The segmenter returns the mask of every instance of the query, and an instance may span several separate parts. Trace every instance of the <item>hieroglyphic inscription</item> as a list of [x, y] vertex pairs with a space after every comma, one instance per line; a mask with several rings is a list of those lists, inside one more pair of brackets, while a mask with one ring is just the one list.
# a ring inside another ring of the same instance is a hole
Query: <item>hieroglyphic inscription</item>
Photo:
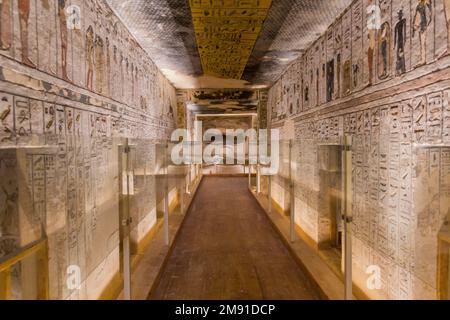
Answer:
[[201, 58], [204, 73], [221, 77], [240, 79], [242, 75], [255, 43], [272, 2], [271, 0], [246, 0], [220, 1], [190, 0], [190, 5], [199, 53]]

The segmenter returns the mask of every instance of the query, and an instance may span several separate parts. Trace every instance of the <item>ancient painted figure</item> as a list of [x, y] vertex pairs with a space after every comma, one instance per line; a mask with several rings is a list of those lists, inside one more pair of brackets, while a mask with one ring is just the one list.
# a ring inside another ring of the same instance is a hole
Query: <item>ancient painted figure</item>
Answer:
[[373, 79], [374, 62], [375, 46], [375, 30], [371, 29], [368, 33], [368, 41], [369, 45], [367, 51], [367, 58], [369, 74], [369, 86], [372, 85]]
[[337, 94], [340, 95], [341, 91], [341, 54], [338, 54], [336, 60], [336, 64], [337, 64], [336, 68], [337, 90]]
[[89, 26], [86, 33], [86, 50], [87, 72], [87, 88], [90, 90], [94, 89], [93, 88], [93, 83], [94, 61], [94, 34], [92, 26]]
[[106, 78], [104, 86], [105, 88], [105, 95], [109, 95], [110, 91], [110, 87], [111, 71], [111, 63], [110, 46], [110, 42], [108, 37], [107, 36], [105, 40], [106, 48]]
[[351, 68], [352, 70], [351, 62], [352, 61], [348, 60], [346, 61], [345, 61], [343, 69], [343, 94], [346, 95], [350, 94], [351, 90]]
[[0, 183], [0, 258], [12, 252], [17, 247], [18, 241], [18, 216], [17, 212], [18, 206], [18, 185], [14, 179], [14, 175], [13, 173], [17, 167], [17, 162], [15, 156], [15, 152], [9, 150], [1, 151], [0, 172], [2, 179]]
[[417, 66], [425, 65], [426, 61], [426, 50], [427, 32], [428, 28], [431, 23], [432, 19], [432, 6], [430, 0], [418, 0], [418, 4], [417, 4], [413, 20], [413, 36], [415, 38], [416, 32], [419, 32], [420, 44], [420, 49], [421, 57], [420, 61]]
[[18, 0], [19, 15], [20, 27], [20, 32], [22, 51], [22, 62], [26, 65], [30, 67], [35, 67], [35, 65], [29, 58], [28, 27], [29, 18], [30, 12], [30, 0]]
[[333, 99], [334, 93], [334, 71], [335, 67], [334, 64], [334, 60], [330, 60], [327, 64], [327, 102], [331, 101]]
[[[368, 77], [368, 81], [367, 85], [370, 86], [373, 84], [374, 68], [375, 53], [376, 43], [376, 29], [371, 27], [369, 27], [367, 33], [367, 45], [368, 43], [367, 52], [367, 59]], [[367, 11], [367, 18], [365, 19], [369, 19], [375, 15], [375, 7], [374, 3], [370, 3], [372, 4], [372, 6], [368, 8], [372, 8], [373, 9]]]
[[405, 52], [406, 36], [406, 20], [403, 16], [403, 10], [398, 11], [398, 21], [395, 27], [394, 36], [394, 45], [396, 48], [396, 75], [400, 75], [406, 72]]
[[352, 72], [353, 88], [357, 88], [359, 84], [358, 83], [359, 72], [360, 72], [359, 66], [358, 64], [354, 64], [352, 67]]
[[307, 103], [309, 102], [309, 87], [307, 82], [304, 86], [304, 102]]
[[11, 0], [0, 0], [0, 50], [9, 50], [11, 46]]
[[390, 27], [388, 22], [384, 22], [381, 27], [379, 39], [379, 59], [378, 63], [379, 71], [378, 69], [380, 79], [384, 79], [388, 77], [389, 73], [388, 68], [389, 68], [390, 46]]
[[450, 53], [450, 0], [444, 0], [444, 8], [446, 20], [447, 26], [447, 30], [448, 42], [447, 49], [446, 53]]
[[61, 51], [61, 60], [62, 76], [64, 80], [69, 81], [69, 79], [67, 73], [67, 46], [68, 36], [67, 19], [65, 10], [66, 4], [66, 0], [58, 0], [58, 13], [60, 24], [60, 29]]
[[96, 75], [95, 80], [96, 78], [96, 84], [95, 88], [99, 93], [103, 93], [104, 77], [105, 61], [104, 56], [105, 58], [104, 49], [104, 42], [102, 38], [100, 36], [96, 35], [95, 40], [94, 50], [95, 54], [95, 59]]

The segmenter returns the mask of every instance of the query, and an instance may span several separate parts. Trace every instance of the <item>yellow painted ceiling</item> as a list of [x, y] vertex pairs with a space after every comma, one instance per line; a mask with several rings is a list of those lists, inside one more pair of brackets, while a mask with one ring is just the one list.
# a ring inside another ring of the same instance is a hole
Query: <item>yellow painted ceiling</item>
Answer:
[[226, 78], [237, 79], [241, 79], [244, 70], [250, 56], [270, 7], [272, 0], [190, 0], [190, 6], [198, 49], [200, 56], [204, 74], [209, 75]]

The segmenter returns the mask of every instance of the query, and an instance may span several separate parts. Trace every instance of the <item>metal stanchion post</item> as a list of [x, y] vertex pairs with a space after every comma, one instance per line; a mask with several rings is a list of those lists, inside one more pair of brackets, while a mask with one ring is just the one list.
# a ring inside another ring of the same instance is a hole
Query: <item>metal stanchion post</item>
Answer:
[[294, 184], [292, 172], [292, 152], [293, 142], [291, 139], [289, 142], [289, 179], [290, 201], [290, 241], [293, 242], [295, 241], [295, 201], [294, 188]]
[[352, 194], [353, 196], [352, 187], [352, 136], [344, 136], [343, 153], [343, 180], [343, 189], [344, 197], [343, 195], [342, 215], [344, 222], [344, 262], [345, 284], [345, 300], [352, 300], [353, 296], [352, 289], [352, 241], [351, 234], [352, 212]]
[[269, 173], [268, 178], [268, 212], [271, 213], [272, 211], [272, 186], [271, 188], [272, 181], [272, 177]]
[[130, 195], [132, 186], [129, 184], [134, 182], [129, 180], [133, 177], [130, 177], [130, 150], [129, 141], [128, 137], [125, 141], [125, 144], [123, 148], [123, 155], [125, 162], [125, 173], [121, 173], [126, 175], [126, 186], [124, 192], [124, 199], [126, 203], [124, 207], [125, 210], [122, 222], [123, 234], [122, 248], [123, 250], [123, 266], [124, 296], [124, 300], [131, 300], [131, 280], [130, 257], [130, 239], [129, 228], [131, 220], [130, 219]]
[[257, 190], [257, 194], [260, 194], [261, 192], [261, 179], [260, 170], [260, 166], [258, 163], [256, 167], [257, 173], [257, 181], [256, 186]]
[[168, 154], [168, 144], [166, 144], [164, 150], [165, 153], [164, 158], [165, 173], [164, 194], [164, 237], [165, 243], [168, 247], [169, 243], [170, 245], [169, 228], [169, 178], [168, 157], [167, 152]]

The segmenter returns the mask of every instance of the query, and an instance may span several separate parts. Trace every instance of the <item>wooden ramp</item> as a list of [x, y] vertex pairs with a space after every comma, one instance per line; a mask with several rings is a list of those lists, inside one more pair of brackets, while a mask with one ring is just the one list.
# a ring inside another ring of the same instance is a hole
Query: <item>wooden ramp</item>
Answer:
[[157, 300], [174, 299], [188, 300], [197, 299], [217, 300], [228, 299], [270, 299], [317, 299], [319, 294], [313, 290], [307, 277], [300, 269], [247, 187], [248, 179], [239, 177], [205, 177], [183, 225], [164, 270], [150, 297]]

